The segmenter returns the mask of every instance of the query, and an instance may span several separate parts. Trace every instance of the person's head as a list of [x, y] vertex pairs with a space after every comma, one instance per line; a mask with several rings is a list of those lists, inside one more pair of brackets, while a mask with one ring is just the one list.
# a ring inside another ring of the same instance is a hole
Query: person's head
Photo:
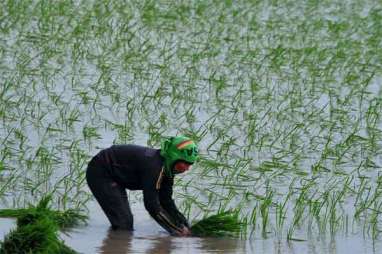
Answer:
[[164, 162], [165, 174], [172, 178], [173, 174], [182, 173], [190, 169], [191, 165], [198, 159], [198, 150], [197, 146], [194, 141], [187, 137], [183, 136], [175, 136], [177, 137], [172, 137], [164, 139], [161, 145], [161, 150], [160, 155], [164, 158]]

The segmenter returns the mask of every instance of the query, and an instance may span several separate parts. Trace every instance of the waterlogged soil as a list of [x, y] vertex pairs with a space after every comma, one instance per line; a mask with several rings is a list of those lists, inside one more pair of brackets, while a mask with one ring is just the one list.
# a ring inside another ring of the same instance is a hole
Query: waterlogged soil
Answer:
[[[134, 220], [135, 230], [132, 232], [111, 230], [108, 222], [97, 203], [91, 202], [88, 207], [91, 209], [89, 221], [87, 225], [73, 229], [67, 232], [62, 232], [61, 237], [65, 242], [69, 246], [80, 253], [87, 254], [101, 253], [104, 254], [114, 253], [112, 254], [139, 253], [152, 254], [177, 253], [181, 254], [190, 253], [261, 253], [295, 254], [305, 253], [308, 254], [335, 254], [339, 253], [356, 254], [376, 254], [381, 253], [382, 249], [381, 242], [362, 237], [360, 234], [348, 232], [347, 234], [338, 234], [333, 237], [327, 237], [314, 235], [305, 239], [298, 239], [288, 242], [284, 240], [277, 240], [277, 237], [270, 235], [266, 238], [256, 237], [249, 239], [222, 238], [176, 237], [170, 236], [151, 219], [141, 204], [137, 203], [133, 204]], [[15, 221], [11, 219], [0, 219], [0, 238], [3, 239], [6, 234], [15, 226]]]

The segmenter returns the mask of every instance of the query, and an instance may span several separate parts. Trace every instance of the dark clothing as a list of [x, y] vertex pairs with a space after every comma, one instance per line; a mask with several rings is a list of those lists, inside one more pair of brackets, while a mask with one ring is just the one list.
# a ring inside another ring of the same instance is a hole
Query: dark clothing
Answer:
[[87, 181], [90, 189], [103, 210], [107, 216], [111, 224], [113, 229], [122, 229], [133, 230], [133, 218], [127, 198], [127, 194], [125, 189], [119, 185], [111, 178], [109, 174], [105, 168], [101, 167], [95, 163], [94, 165], [89, 165], [87, 172]]
[[144, 204], [146, 209], [153, 218], [165, 229], [170, 233], [173, 234], [180, 230], [183, 226], [189, 227], [187, 220], [177, 209], [172, 198], [173, 178], [169, 178], [164, 173], [163, 164], [163, 159], [160, 154], [160, 150], [136, 145], [114, 145], [109, 148], [103, 150], [96, 155], [89, 163], [87, 171], [87, 181], [90, 188], [114, 228], [133, 229], [133, 217], [129, 205], [125, 189], [134, 190], [143, 190]]

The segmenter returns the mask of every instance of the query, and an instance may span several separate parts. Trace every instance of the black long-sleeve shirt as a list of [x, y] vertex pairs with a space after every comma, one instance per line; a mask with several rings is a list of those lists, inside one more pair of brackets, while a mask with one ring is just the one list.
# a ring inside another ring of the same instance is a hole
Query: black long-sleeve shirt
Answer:
[[181, 230], [185, 226], [189, 227], [187, 220], [177, 208], [172, 198], [174, 179], [166, 176], [164, 173], [164, 159], [160, 154], [160, 150], [136, 145], [114, 145], [109, 148], [103, 150], [97, 155], [99, 163], [102, 163], [109, 172], [113, 179], [120, 185], [130, 190], [143, 190], [144, 206], [151, 216], [165, 229], [171, 234]]

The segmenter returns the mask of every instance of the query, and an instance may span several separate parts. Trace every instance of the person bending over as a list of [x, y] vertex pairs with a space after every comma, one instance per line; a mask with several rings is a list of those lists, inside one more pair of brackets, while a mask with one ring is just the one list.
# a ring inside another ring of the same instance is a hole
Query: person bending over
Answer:
[[179, 236], [191, 236], [190, 226], [187, 220], [177, 208], [172, 197], [173, 192], [174, 176], [177, 174], [186, 172], [198, 158], [198, 149], [196, 144], [190, 139], [184, 136], [177, 136], [164, 139], [160, 149], [156, 149], [132, 144], [120, 145], [114, 145], [101, 151], [90, 160], [86, 172], [86, 180], [91, 191], [109, 220], [113, 229], [133, 230], [133, 217], [127, 197], [126, 189], [143, 191], [144, 206], [154, 220], [167, 231], [172, 235]]

